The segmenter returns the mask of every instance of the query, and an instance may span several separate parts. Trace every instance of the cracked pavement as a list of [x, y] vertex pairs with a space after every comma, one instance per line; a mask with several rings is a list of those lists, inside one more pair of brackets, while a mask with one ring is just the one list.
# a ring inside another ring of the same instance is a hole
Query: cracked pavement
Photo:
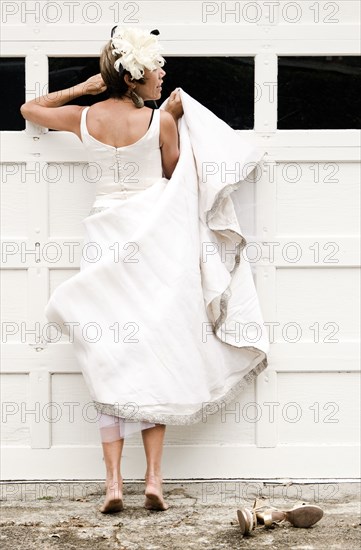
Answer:
[[[124, 511], [112, 514], [102, 514], [98, 509], [104, 498], [104, 484], [100, 482], [53, 482], [49, 483], [23, 482], [2, 484], [0, 544], [3, 550], [36, 549], [89, 550], [115, 549], [120, 550], [235, 549], [320, 550], [351, 550], [360, 548], [361, 538], [359, 486], [355, 483], [334, 484], [338, 491], [329, 490], [331, 484], [317, 487], [317, 501], [315, 497], [315, 485], [278, 484], [240, 481], [206, 481], [200, 482], [171, 483], [163, 482], [163, 494], [170, 507], [165, 511], [149, 511], [144, 508], [144, 487], [142, 483], [124, 481]], [[300, 486], [302, 501], [319, 505], [324, 511], [324, 517], [310, 529], [298, 529], [286, 522], [269, 530], [260, 524], [248, 536], [242, 537], [235, 511], [242, 506], [252, 507], [255, 496], [267, 496], [272, 505], [289, 510], [301, 498], [291, 498], [292, 493], [300, 496]]]

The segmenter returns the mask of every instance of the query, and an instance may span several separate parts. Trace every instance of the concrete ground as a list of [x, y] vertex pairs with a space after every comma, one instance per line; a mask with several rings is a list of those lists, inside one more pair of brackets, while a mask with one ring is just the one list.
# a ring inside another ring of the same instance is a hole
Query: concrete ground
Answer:
[[[360, 505], [360, 486], [355, 483], [328, 483], [300, 484], [288, 481], [279, 483], [260, 481], [206, 481], [199, 482], [165, 482], [163, 486], [164, 497], [170, 506], [164, 513], [144, 509], [143, 482], [124, 482], [124, 510], [114, 514], [103, 514], [97, 510], [104, 498], [104, 482], [4, 482], [1, 486], [1, 498], [0, 543], [2, 550], [30, 550], [34, 549], [89, 550], [156, 550], [199, 549], [312, 550], [359, 550], [361, 546]], [[268, 496], [272, 505], [289, 510], [297, 501], [320, 505], [324, 512], [323, 518], [311, 528], [306, 529], [296, 528], [288, 523], [268, 529], [259, 524], [249, 536], [242, 537], [236, 514], [238, 508], [245, 505], [251, 509], [255, 496]]]

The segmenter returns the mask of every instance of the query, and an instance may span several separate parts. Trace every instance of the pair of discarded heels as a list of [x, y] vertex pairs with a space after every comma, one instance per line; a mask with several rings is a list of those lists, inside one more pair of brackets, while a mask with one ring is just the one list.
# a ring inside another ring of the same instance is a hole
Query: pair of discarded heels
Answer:
[[314, 505], [310, 505], [304, 502], [294, 506], [290, 511], [280, 510], [270, 505], [268, 499], [263, 498], [256, 499], [252, 509], [244, 507], [237, 510], [238, 521], [243, 535], [249, 534], [256, 527], [258, 522], [268, 528], [273, 528], [275, 524], [279, 524], [285, 521], [289, 521], [294, 527], [305, 528], [310, 527], [319, 521], [323, 515], [323, 510], [318, 506]]

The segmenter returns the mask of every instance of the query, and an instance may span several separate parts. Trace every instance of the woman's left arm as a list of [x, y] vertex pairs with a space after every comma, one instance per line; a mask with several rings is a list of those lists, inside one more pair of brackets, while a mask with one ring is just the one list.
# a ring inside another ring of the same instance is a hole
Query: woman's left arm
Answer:
[[80, 137], [80, 128], [79, 130], [80, 115], [84, 107], [77, 105], [63, 106], [68, 102], [84, 95], [96, 95], [105, 91], [106, 87], [100, 74], [90, 78], [86, 81], [73, 87], [41, 96], [23, 104], [20, 109], [22, 116], [26, 119], [38, 125], [56, 130], [71, 131]]

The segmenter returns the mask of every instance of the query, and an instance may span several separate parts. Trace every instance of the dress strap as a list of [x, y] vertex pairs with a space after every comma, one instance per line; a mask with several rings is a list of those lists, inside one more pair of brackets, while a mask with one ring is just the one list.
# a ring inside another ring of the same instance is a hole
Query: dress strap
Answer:
[[154, 109], [152, 113], [152, 117], [148, 128], [146, 136], [146, 140], [153, 140], [159, 144], [160, 126], [160, 109]]
[[149, 129], [153, 119], [154, 113], [155, 108], [154, 110], [153, 108], [150, 120], [148, 127], [148, 129]]
[[83, 142], [84, 140], [84, 136], [89, 134], [87, 130], [86, 121], [86, 114], [90, 107], [88, 106], [83, 109], [81, 115], [80, 132], [82, 139]]

